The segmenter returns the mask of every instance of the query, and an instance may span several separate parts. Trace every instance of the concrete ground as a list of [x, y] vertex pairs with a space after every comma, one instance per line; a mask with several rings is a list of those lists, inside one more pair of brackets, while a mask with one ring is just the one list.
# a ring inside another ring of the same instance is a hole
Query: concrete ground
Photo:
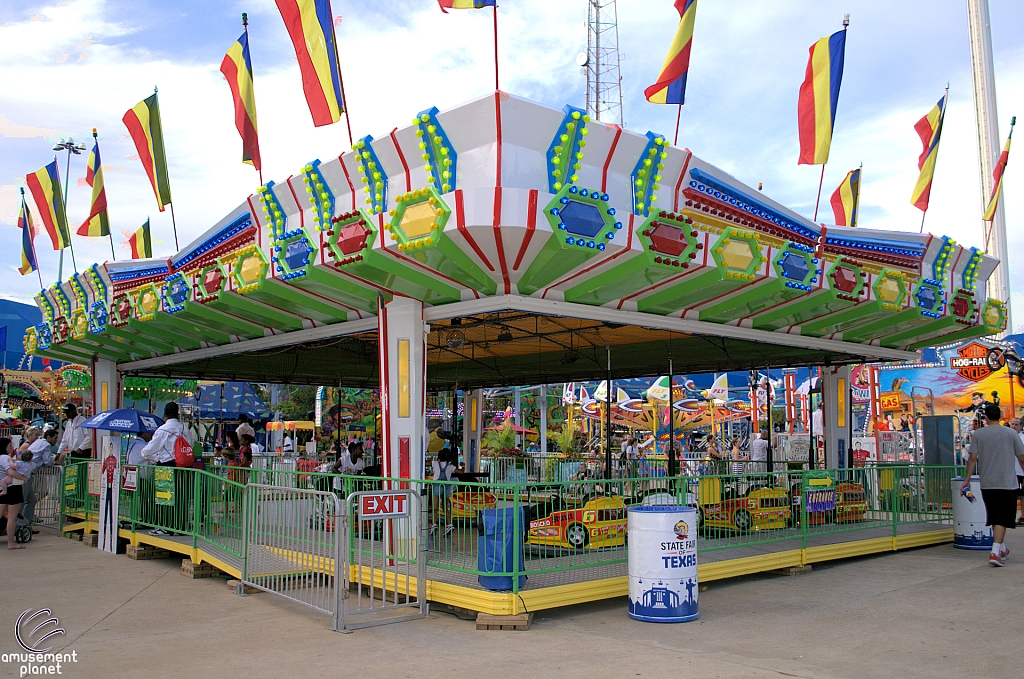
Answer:
[[[645, 624], [628, 619], [624, 598], [538, 613], [530, 632], [476, 631], [475, 624], [438, 611], [426, 619], [340, 634], [330, 631], [330, 619], [264, 592], [241, 598], [230, 592], [222, 579], [190, 580], [179, 574], [180, 559], [141, 561], [110, 555], [44, 531], [22, 552], [1, 551], [2, 572], [0, 654], [18, 651], [13, 628], [23, 609], [49, 607], [67, 633], [53, 650], [76, 651], [78, 662], [62, 665], [62, 676], [75, 677], [485, 677], [610, 679], [620, 677], [754, 678], [765, 677], [874, 677], [1019, 677], [1024, 655], [1022, 633], [1024, 594], [1024, 530], [1009, 531], [1008, 544], [1012, 551], [1007, 568], [989, 567], [986, 553], [962, 551], [946, 545], [816, 566], [811, 574], [790, 577], [762, 575], [715, 583], [700, 595], [701, 620], [679, 625]], [[0, 676], [20, 676], [20, 664], [0, 662]]]

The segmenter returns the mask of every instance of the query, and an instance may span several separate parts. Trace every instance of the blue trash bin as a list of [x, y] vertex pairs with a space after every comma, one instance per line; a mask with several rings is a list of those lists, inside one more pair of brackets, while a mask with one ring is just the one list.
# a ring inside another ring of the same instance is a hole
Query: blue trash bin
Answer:
[[[522, 535], [526, 530], [526, 515], [522, 508], [505, 508], [481, 510], [478, 519], [478, 570], [482, 573], [501, 573], [501, 575], [479, 575], [478, 580], [481, 586], [493, 591], [509, 591], [513, 589], [513, 575], [505, 575], [514, 569], [514, 558], [518, 560], [518, 570], [523, 571], [524, 556]], [[526, 575], [520, 575], [518, 586], [522, 587], [526, 580]], [[518, 535], [515, 520], [518, 510]]]

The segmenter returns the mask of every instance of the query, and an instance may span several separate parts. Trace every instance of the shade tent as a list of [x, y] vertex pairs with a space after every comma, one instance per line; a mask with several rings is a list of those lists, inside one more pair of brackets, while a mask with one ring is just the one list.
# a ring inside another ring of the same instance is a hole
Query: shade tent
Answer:
[[221, 384], [201, 385], [198, 406], [193, 395], [180, 401], [181, 405], [193, 408], [194, 416], [201, 419], [237, 419], [240, 414], [246, 414], [250, 419], [259, 420], [270, 418], [270, 413], [263, 401], [250, 384], [245, 382], [228, 382]]

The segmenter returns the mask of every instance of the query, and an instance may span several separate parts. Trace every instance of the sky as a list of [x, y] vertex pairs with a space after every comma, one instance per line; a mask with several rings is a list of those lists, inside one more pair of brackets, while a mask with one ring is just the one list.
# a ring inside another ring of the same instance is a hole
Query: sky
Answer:
[[[179, 240], [183, 246], [206, 230], [258, 188], [257, 172], [241, 162], [241, 142], [235, 130], [230, 92], [218, 68], [224, 54], [241, 32], [240, 14], [248, 12], [264, 179], [282, 180], [315, 158], [329, 159], [348, 149], [345, 122], [315, 129], [303, 97], [295, 54], [273, 0], [0, 0], [0, 295], [28, 300], [39, 288], [37, 276], [19, 276], [21, 233], [15, 228], [24, 176], [53, 160], [53, 143], [68, 136], [92, 146], [91, 129], [98, 128], [116, 257], [129, 258], [124, 236], [150, 217], [156, 256], [175, 252], [170, 212], [160, 213], [121, 116], [158, 86]], [[785, 0], [699, 0], [679, 143], [713, 164], [809, 218], [814, 212], [820, 166], [798, 166], [797, 99], [811, 43], [839, 29], [845, 12], [851, 15], [842, 88], [818, 221], [834, 222], [827, 199], [848, 171], [863, 164], [860, 226], [913, 232], [921, 227], [921, 213], [910, 204], [921, 146], [913, 126], [949, 88], [949, 102], [925, 230], [953, 237], [966, 246], [982, 246], [982, 203], [965, 0]], [[491, 10], [440, 12], [434, 0], [333, 0], [341, 65], [354, 136], [382, 136], [430, 105], [445, 110], [494, 89]], [[558, 108], [585, 104], [585, 81], [575, 58], [586, 49], [587, 0], [504, 0], [499, 11], [500, 89]], [[679, 20], [670, 0], [618, 0], [618, 30], [622, 72], [623, 115], [628, 129], [674, 135], [677, 107], [648, 104], [642, 93], [656, 78]], [[1011, 115], [1024, 112], [1024, 17], [1019, 0], [990, 0], [1001, 141], [1007, 133]], [[1024, 326], [1024, 267], [1012, 260], [1024, 244], [1024, 160], [1011, 155], [1004, 184], [1015, 327]], [[68, 214], [73, 230], [87, 217], [91, 190], [84, 184], [86, 153], [71, 158]], [[111, 243], [74, 236], [77, 267], [111, 258]], [[44, 284], [57, 280], [58, 258], [44, 234], [36, 242]], [[63, 275], [72, 271], [68, 255]]]

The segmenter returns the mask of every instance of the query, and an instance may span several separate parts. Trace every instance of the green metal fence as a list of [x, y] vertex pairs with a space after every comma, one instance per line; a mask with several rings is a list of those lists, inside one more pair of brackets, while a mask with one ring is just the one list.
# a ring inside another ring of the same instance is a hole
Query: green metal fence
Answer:
[[[622, 574], [627, 560], [627, 510], [635, 504], [686, 505], [698, 508], [698, 549], [711, 560], [878, 537], [889, 537], [952, 526], [952, 477], [963, 470], [954, 466], [884, 465], [848, 469], [779, 471], [744, 474], [703, 474], [603, 479], [575, 473], [568, 479], [502, 483], [388, 479], [269, 469], [255, 470], [219, 467], [203, 470], [140, 466], [136, 491], [121, 490], [121, 519], [137, 531], [161, 529], [189, 540], [193, 546], [210, 545], [243, 561], [245, 557], [243, 510], [247, 483], [335, 492], [342, 500], [357, 491], [407, 487], [420, 492], [428, 523], [426, 555], [429, 579], [475, 586], [478, 576], [510, 577], [512, 590], [597, 579]], [[95, 502], [88, 492], [87, 465], [78, 462], [65, 470], [64, 514], [95, 521]], [[478, 519], [482, 510], [505, 510], [511, 516], [508, 525], [501, 522], [486, 535]], [[327, 520], [311, 515], [309, 521]], [[512, 556], [504, 558], [507, 544]]]

